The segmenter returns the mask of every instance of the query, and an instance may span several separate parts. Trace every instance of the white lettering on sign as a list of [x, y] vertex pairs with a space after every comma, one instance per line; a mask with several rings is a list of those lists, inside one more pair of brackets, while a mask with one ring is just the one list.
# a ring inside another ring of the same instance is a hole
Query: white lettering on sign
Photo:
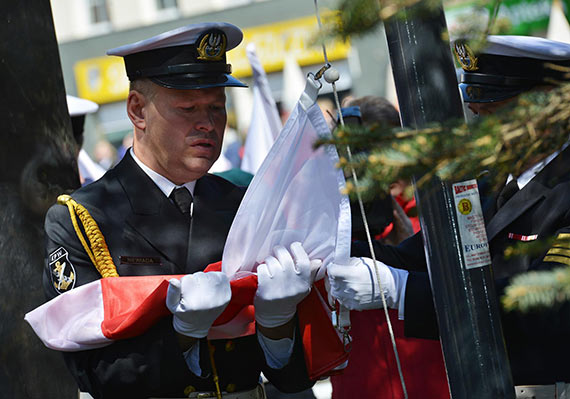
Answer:
[[456, 212], [461, 240], [462, 244], [461, 248], [466, 269], [486, 266], [490, 264], [491, 260], [483, 215], [480, 200], [477, 182], [475, 179], [463, 182], [457, 183], [452, 186]]

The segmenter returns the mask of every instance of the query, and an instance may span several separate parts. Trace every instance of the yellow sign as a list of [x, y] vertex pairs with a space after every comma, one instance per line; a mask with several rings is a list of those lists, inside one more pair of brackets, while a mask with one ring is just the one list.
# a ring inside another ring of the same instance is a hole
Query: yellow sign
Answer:
[[[252, 72], [246, 53], [246, 48], [249, 43], [254, 43], [256, 47], [256, 52], [266, 73], [276, 72], [282, 70], [286, 56], [292, 55], [300, 66], [317, 64], [318, 65], [324, 64], [322, 46], [314, 41], [319, 30], [316, 16], [310, 16], [281, 22], [244, 29], [244, 39], [241, 45], [227, 53], [228, 62], [232, 65], [232, 75], [239, 77], [251, 76]], [[350, 49], [350, 43], [338, 40], [326, 42], [327, 56], [330, 61], [346, 58]], [[332, 13], [324, 15], [330, 17]]]
[[122, 57], [116, 57], [106, 56], [96, 58], [81, 60], [74, 65], [74, 70], [79, 97], [91, 100], [100, 104], [124, 100], [128, 96], [129, 82], [126, 74]]
[[467, 215], [471, 213], [472, 209], [472, 205], [469, 199], [461, 199], [458, 204], [458, 209], [463, 215]]
[[[254, 43], [256, 47], [256, 52], [266, 73], [282, 71], [286, 57], [292, 55], [300, 66], [316, 64], [320, 66], [324, 64], [324, 59], [321, 45], [313, 42], [319, 30], [316, 16], [310, 16], [281, 22], [244, 29], [244, 40], [237, 48], [226, 53], [228, 61], [232, 66], [232, 75], [238, 77], [250, 76], [252, 72], [246, 53], [246, 46], [250, 43]], [[108, 56], [82, 60], [74, 65], [75, 78], [79, 96], [101, 104], [124, 100], [127, 96], [129, 84], [122, 58]], [[327, 56], [330, 61], [346, 58], [350, 49], [350, 43], [338, 40], [326, 42]], [[335, 14], [329, 12], [324, 17], [329, 17]]]

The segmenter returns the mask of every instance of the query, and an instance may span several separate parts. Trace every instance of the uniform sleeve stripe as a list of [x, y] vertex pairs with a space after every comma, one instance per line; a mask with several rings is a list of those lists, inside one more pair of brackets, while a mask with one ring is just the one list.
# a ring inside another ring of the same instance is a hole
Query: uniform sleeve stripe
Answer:
[[570, 240], [570, 233], [560, 233], [559, 235], [558, 233], [557, 240]]
[[547, 256], [544, 259], [545, 262], [552, 262], [561, 263], [570, 266], [570, 259], [569, 257], [559, 256], [549, 256], [551, 255]]
[[550, 248], [546, 254], [549, 255], [559, 255], [566, 256], [570, 257], [570, 249], [560, 248]]
[[560, 248], [551, 248], [547, 253], [547, 255], [561, 255], [570, 257], [570, 249]]

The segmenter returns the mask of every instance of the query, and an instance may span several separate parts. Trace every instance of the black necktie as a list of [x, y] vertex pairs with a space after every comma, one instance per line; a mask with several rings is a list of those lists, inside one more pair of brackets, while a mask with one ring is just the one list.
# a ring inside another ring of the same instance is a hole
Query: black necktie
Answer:
[[497, 198], [497, 209], [501, 208], [519, 189], [516, 179], [513, 179], [502, 189]]
[[179, 187], [174, 189], [169, 196], [180, 211], [180, 212], [189, 217], [191, 216], [190, 213], [191, 205], [193, 201], [192, 195], [187, 188], [183, 187]]

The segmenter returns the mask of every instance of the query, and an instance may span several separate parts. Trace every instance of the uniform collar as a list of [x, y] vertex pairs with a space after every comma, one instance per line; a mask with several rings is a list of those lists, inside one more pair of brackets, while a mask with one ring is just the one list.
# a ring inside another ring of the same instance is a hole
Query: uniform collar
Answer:
[[151, 169], [142, 162], [135, 154], [132, 147], [129, 150], [132, 157], [137, 164], [149, 177], [157, 186], [164, 194], [167, 198], [175, 188], [181, 187], [185, 187], [189, 190], [192, 195], [194, 195], [194, 189], [197, 181], [192, 181], [185, 183], [182, 185], [177, 185], [158, 173]]
[[520, 190], [510, 198], [508, 204], [500, 208], [490, 219], [486, 227], [489, 242], [501, 231], [507, 226], [523, 214], [536, 203], [542, 199], [549, 196], [553, 188], [562, 183], [567, 182], [570, 178], [570, 146], [566, 145], [552, 158], [548, 164], [544, 164], [539, 173], [533, 176], [531, 180], [525, 185], [523, 190]]
[[[517, 179], [517, 184], [520, 190], [524, 187], [538, 174], [543, 170], [546, 165], [547, 165], [559, 155], [561, 151], [567, 148], [570, 143], [570, 139], [559, 150], [548, 156], [548, 157], [534, 165], [521, 174]], [[514, 179], [513, 175], [509, 173], [506, 183], [507, 184]]]

